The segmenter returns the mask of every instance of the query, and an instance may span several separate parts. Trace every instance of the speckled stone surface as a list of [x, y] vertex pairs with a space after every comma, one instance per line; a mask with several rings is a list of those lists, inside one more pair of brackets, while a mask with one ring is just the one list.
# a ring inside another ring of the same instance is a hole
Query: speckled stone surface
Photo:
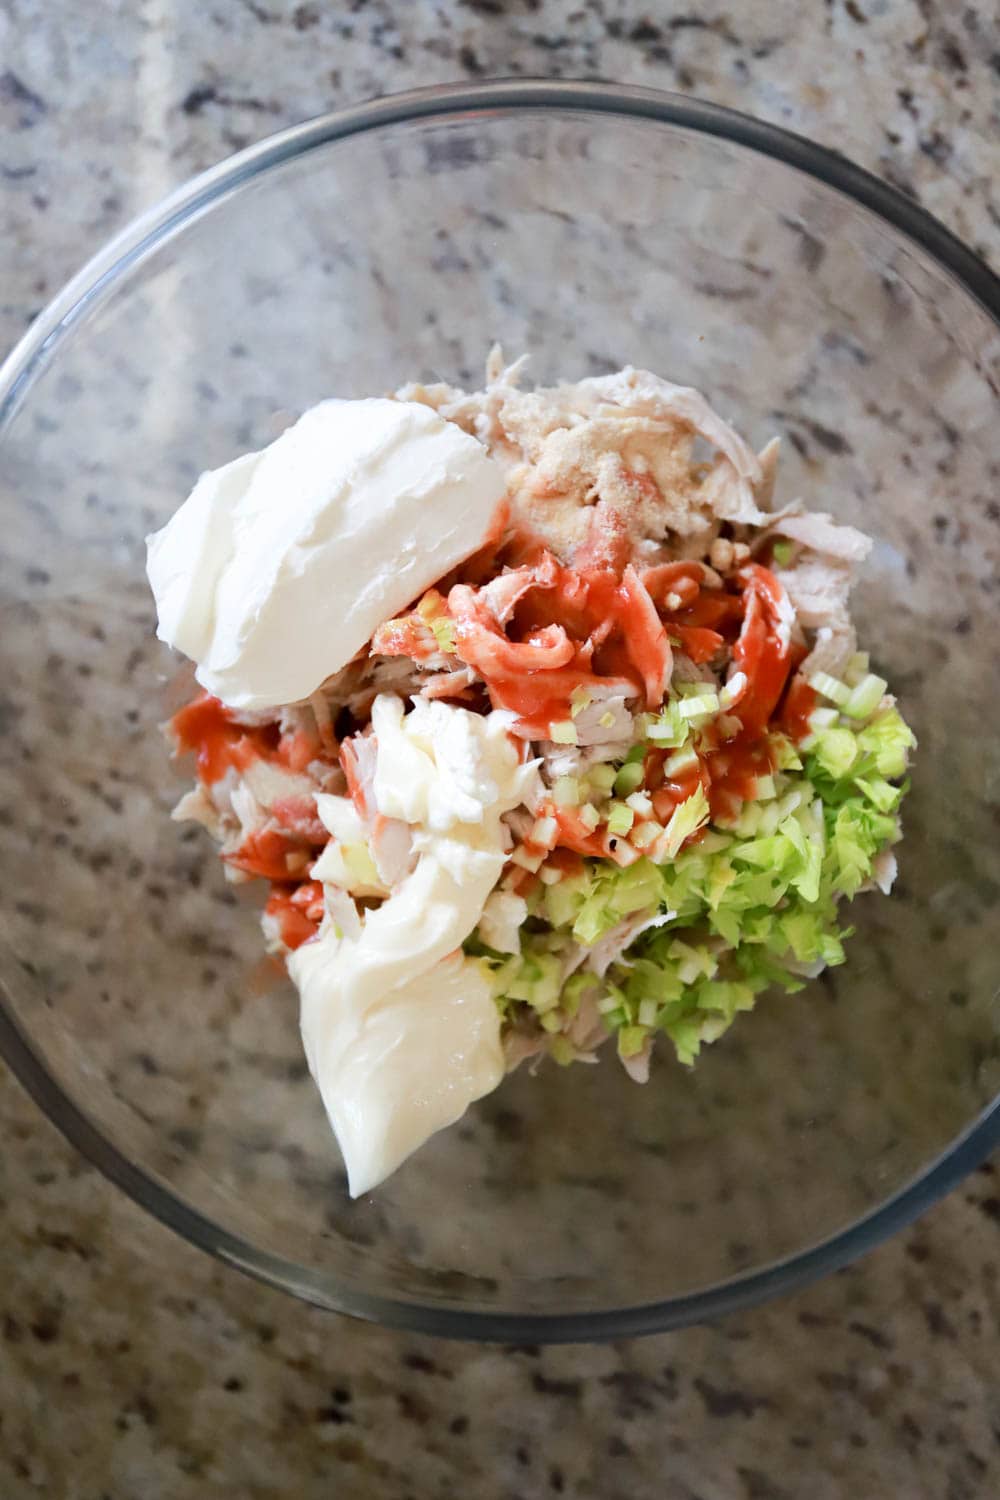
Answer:
[[[990, 1163], [909, 1231], [856, 1266], [803, 1293], [710, 1327], [623, 1344], [565, 1349], [466, 1347], [388, 1332], [317, 1313], [216, 1266], [145, 1217], [68, 1148], [6, 1074], [0, 1091], [0, 1495], [100, 1500], [346, 1494], [356, 1497], [666, 1496], [666, 1500], [833, 1500], [848, 1494], [977, 1500], [1000, 1490], [1000, 1290], [1000, 1186]], [[870, 0], [683, 7], [489, 0], [458, 4], [281, 5], [255, 0], [207, 5], [40, 5], [11, 0], [0, 11], [0, 194], [5, 252], [0, 279], [0, 345], [11, 343], [79, 261], [128, 218], [191, 173], [274, 128], [340, 103], [419, 84], [485, 75], [592, 76], [692, 91], [790, 126], [839, 149], [912, 193], [996, 265], [1000, 256], [1000, 35], [984, 8]]]

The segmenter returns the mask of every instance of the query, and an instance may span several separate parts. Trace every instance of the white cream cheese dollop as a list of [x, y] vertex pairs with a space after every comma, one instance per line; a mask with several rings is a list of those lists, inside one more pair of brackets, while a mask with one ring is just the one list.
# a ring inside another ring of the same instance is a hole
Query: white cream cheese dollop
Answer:
[[147, 538], [147, 571], [157, 604], [159, 637], [196, 661], [198, 682], [230, 706], [242, 709], [270, 708], [305, 699], [367, 643], [376, 627], [403, 608], [482, 543], [505, 487], [502, 471], [480, 442], [421, 403], [374, 398], [358, 400], [326, 400], [308, 411], [270, 446], [203, 475], [165, 528]]
[[[298, 948], [289, 958], [289, 970], [300, 992], [302, 1034], [308, 1062], [344, 1156], [352, 1197], [374, 1188], [432, 1134], [457, 1120], [471, 1102], [498, 1086], [504, 1071], [499, 1016], [481, 966], [462, 955], [461, 944], [474, 928], [505, 864], [507, 837], [501, 815], [537, 795], [536, 765], [522, 763], [508, 733], [513, 716], [495, 711], [484, 717], [440, 702], [419, 701], [406, 716], [400, 698], [382, 694], [373, 705], [372, 722], [378, 749], [373, 791], [381, 815], [411, 824], [417, 864], [379, 908], [367, 912], [359, 936], [349, 937], [328, 920], [317, 939]], [[312, 874], [323, 879], [322, 857]]]

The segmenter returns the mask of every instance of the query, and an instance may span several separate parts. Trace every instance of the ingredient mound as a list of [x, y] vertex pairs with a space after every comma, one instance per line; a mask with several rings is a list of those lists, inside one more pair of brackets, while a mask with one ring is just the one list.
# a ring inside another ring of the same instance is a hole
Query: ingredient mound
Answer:
[[[793, 992], [845, 956], [844, 904], [868, 889], [891, 889], [912, 734], [855, 636], [847, 604], [853, 573], [871, 547], [866, 536], [796, 502], [774, 505], [778, 441], [756, 454], [697, 392], [637, 370], [531, 391], [494, 349], [482, 392], [413, 384], [396, 393], [407, 420], [388, 414], [391, 434], [418, 432], [435, 466], [418, 485], [401, 439], [369, 441], [363, 472], [343, 447], [355, 426], [338, 411], [334, 457], [312, 436], [308, 527], [290, 495], [287, 512], [323, 546], [301, 564], [301, 539], [275, 562], [282, 527], [272, 508], [297, 477], [273, 458], [254, 466], [272, 485], [256, 502], [231, 475], [247, 458], [201, 479], [217, 533], [235, 537], [232, 568], [249, 577], [238, 539], [264, 516], [268, 565], [290, 601], [280, 633], [264, 639], [268, 590], [258, 581], [248, 625], [199, 621], [218, 682], [235, 684], [229, 703], [205, 691], [170, 721], [175, 749], [195, 754], [198, 779], [173, 816], [202, 823], [217, 841], [228, 878], [268, 882], [263, 931], [300, 989], [305, 1050], [347, 1163], [352, 1194], [365, 1192], [526, 1058], [589, 1063], [609, 1043], [632, 1078], [644, 1083], [658, 1039], [688, 1066], [773, 984]], [[287, 669], [298, 700], [246, 708], [274, 696], [288, 642], [315, 615], [305, 587], [320, 589], [325, 634]], [[355, 601], [397, 597], [394, 544], [417, 586], [357, 650]], [[364, 513], [367, 532], [340, 573], [344, 517]], [[204, 597], [179, 561], [168, 578], [172, 600]], [[174, 521], [151, 541], [151, 557], [198, 555], [167, 536]], [[294, 427], [265, 454], [295, 449]], [[324, 461], [338, 474], [325, 500]]]

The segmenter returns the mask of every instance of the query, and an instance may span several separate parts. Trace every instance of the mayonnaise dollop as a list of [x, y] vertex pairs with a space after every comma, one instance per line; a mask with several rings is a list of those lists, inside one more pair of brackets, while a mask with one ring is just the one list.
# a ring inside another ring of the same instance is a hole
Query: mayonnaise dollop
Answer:
[[504, 1073], [499, 1017], [487, 978], [478, 964], [462, 955], [461, 944], [474, 928], [505, 864], [507, 839], [501, 815], [537, 795], [536, 765], [523, 763], [509, 736], [511, 715], [495, 711], [484, 717], [444, 703], [419, 700], [408, 715], [398, 697], [382, 694], [373, 705], [372, 724], [378, 748], [373, 792], [381, 815], [411, 824], [417, 863], [379, 908], [367, 912], [359, 935], [349, 937], [329, 919], [317, 939], [291, 953], [288, 967], [301, 995], [301, 1026], [306, 1055], [345, 1159], [352, 1197], [374, 1188], [432, 1134], [458, 1119], [470, 1103], [496, 1087]]
[[167, 525], [147, 539], [147, 571], [157, 604], [159, 637], [196, 661], [198, 682], [230, 706], [242, 709], [270, 708], [305, 699], [367, 643], [376, 627], [402, 609], [482, 543], [505, 487], [501, 469], [478, 440], [421, 403], [374, 398], [324, 401], [307, 412], [268, 447], [204, 474]]

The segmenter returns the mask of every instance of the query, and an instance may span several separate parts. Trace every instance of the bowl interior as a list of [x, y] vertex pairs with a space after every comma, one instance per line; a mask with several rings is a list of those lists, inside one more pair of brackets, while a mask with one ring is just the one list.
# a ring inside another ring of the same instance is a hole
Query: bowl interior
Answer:
[[[363, 1306], [366, 1297], [492, 1315], [603, 1312], [684, 1297], [808, 1249], [883, 1204], [967, 1128], [1000, 1087], [996, 906], [1000, 883], [1000, 764], [995, 633], [1000, 485], [996, 326], [953, 278], [895, 230], [829, 187], [747, 148], [681, 128], [564, 108], [487, 111], [393, 124], [312, 148], [228, 187], [137, 257], [51, 341], [2, 437], [0, 863], [3, 903], [0, 973], [11, 1009], [57, 1082], [126, 1158], [224, 1233], [250, 1264], [272, 1255], [285, 1283], [334, 1305]], [[575, 378], [632, 363], [698, 386], [757, 443], [784, 436], [780, 489], [878, 538], [855, 598], [860, 632], [921, 739], [893, 898], [858, 898], [848, 963], [794, 997], [767, 997], [688, 1073], [664, 1053], [644, 1089], [615, 1066], [517, 1073], [368, 1199], [353, 1204], [300, 1048], [294, 992], [262, 954], [256, 892], [228, 888], [207, 837], [168, 818], [183, 784], [157, 728], [191, 681], [154, 637], [142, 537], [165, 520], [201, 470], [268, 442], [292, 416], [324, 396], [381, 393], [412, 377], [477, 384], [494, 339], [512, 356], [530, 350], [535, 379]]]

